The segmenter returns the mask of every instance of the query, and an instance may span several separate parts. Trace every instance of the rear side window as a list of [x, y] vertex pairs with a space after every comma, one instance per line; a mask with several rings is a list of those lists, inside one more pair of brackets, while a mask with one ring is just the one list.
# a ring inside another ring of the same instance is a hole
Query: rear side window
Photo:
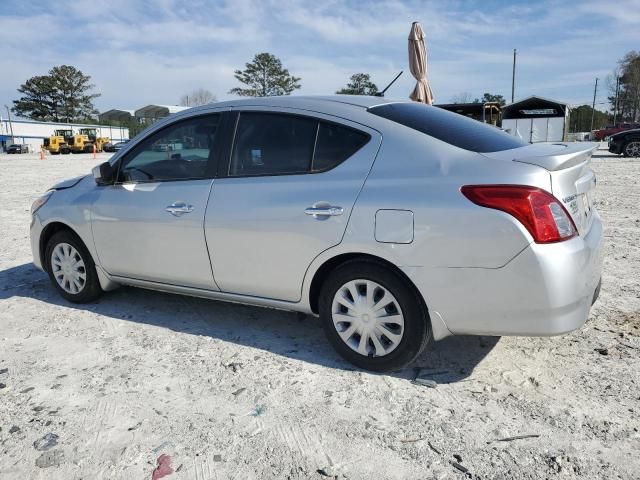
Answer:
[[350, 157], [368, 142], [369, 136], [362, 132], [346, 127], [328, 123], [320, 122], [318, 128], [318, 132], [313, 162], [313, 171], [322, 171], [331, 169]]
[[368, 108], [369, 112], [416, 130], [452, 145], [467, 150], [477, 152], [493, 152], [513, 149], [528, 145], [525, 142], [502, 131], [497, 128], [452, 112], [419, 103], [391, 103]]
[[265, 113], [241, 113], [238, 121], [229, 174], [235, 176], [304, 173], [310, 171], [317, 126], [317, 121], [312, 118]]
[[229, 168], [229, 176], [251, 176], [317, 173], [332, 169], [353, 155], [368, 142], [370, 136], [363, 132], [347, 127], [304, 116], [275, 113], [251, 112], [241, 112], [237, 122], [235, 138]]

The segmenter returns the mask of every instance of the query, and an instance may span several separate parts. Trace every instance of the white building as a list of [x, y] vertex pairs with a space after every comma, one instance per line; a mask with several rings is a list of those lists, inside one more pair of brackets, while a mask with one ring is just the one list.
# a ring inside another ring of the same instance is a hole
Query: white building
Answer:
[[[76, 134], [82, 128], [96, 128], [98, 137], [108, 137], [113, 143], [129, 139], [129, 131], [127, 127], [46, 122], [19, 119], [10, 121], [0, 117], [0, 152], [4, 152], [12, 144], [27, 144], [30, 151], [39, 151], [43, 144], [44, 139], [53, 135], [55, 130], [70, 129]], [[149, 124], [167, 116], [189, 108], [175, 105], [159, 105], [151, 104], [135, 110], [114, 109], [106, 111], [99, 115], [99, 122], [116, 122], [123, 124], [135, 119], [142, 124]]]
[[47, 122], [42, 122], [30, 120], [14, 119], [10, 121], [4, 118], [0, 118], [0, 151], [4, 152], [12, 144], [25, 144], [29, 146], [29, 150], [35, 152], [39, 151], [43, 144], [44, 139], [53, 135], [55, 130], [64, 129], [69, 130], [73, 130], [74, 134], [79, 133], [80, 128], [95, 128], [99, 137], [108, 137], [114, 142], [118, 142], [129, 138], [129, 130], [125, 127], [118, 127], [94, 125]]
[[502, 129], [513, 135], [531, 143], [542, 142], [556, 142], [566, 140], [569, 112], [568, 104], [536, 96], [532, 96], [525, 99], [502, 107]]

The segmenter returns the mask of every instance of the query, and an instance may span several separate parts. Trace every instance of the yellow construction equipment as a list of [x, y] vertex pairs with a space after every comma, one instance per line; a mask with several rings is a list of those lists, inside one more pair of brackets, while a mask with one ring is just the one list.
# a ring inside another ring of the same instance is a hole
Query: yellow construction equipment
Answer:
[[58, 129], [60, 130], [55, 130], [53, 135], [48, 138], [44, 138], [44, 148], [49, 151], [52, 155], [63, 154], [67, 154], [71, 152], [70, 148], [68, 144], [69, 140], [73, 138], [73, 131], [70, 129]]
[[96, 149], [96, 152], [102, 152], [104, 144], [111, 140], [107, 137], [98, 137], [96, 128], [80, 128], [79, 133], [74, 136], [70, 145], [69, 145], [72, 153], [92, 153], [95, 145]]

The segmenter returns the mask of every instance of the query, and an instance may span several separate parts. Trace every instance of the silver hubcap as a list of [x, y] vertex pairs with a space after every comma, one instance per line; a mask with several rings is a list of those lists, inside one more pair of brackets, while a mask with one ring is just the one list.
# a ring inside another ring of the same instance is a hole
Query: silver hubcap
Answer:
[[84, 262], [77, 250], [69, 244], [65, 243], [61, 243], [56, 245], [52, 252], [51, 259], [51, 264], [53, 275], [57, 282], [64, 291], [71, 294], [77, 294], [83, 290], [86, 282], [86, 270]]
[[635, 142], [631, 142], [626, 146], [625, 151], [626, 154], [631, 157], [639, 157], [640, 155], [640, 142], [634, 141]]
[[334, 297], [332, 305], [332, 318], [336, 331], [345, 344], [361, 355], [379, 357], [387, 355], [397, 348], [404, 336], [404, 318], [399, 304], [395, 298], [386, 288], [370, 280], [358, 279], [349, 282], [340, 287]]

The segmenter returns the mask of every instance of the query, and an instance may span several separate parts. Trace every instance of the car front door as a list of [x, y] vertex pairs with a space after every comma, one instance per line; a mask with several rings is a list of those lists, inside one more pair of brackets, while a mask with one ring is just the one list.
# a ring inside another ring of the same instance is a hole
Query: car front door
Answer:
[[379, 132], [345, 120], [290, 110], [280, 112], [253, 107], [237, 109], [232, 115], [235, 134], [228, 162], [222, 169], [220, 177], [215, 180], [205, 218], [205, 233], [216, 281], [221, 291], [295, 302], [301, 299], [301, 288], [306, 270], [315, 257], [325, 250], [340, 243], [355, 201], [376, 156], [381, 140]]
[[222, 113], [212, 113], [177, 121], [151, 134], [120, 159], [116, 181], [113, 185], [98, 187], [98, 193], [92, 209], [91, 217], [94, 240], [100, 263], [109, 274], [115, 276], [204, 289], [217, 290], [213, 277], [203, 229], [204, 216], [216, 168]]

